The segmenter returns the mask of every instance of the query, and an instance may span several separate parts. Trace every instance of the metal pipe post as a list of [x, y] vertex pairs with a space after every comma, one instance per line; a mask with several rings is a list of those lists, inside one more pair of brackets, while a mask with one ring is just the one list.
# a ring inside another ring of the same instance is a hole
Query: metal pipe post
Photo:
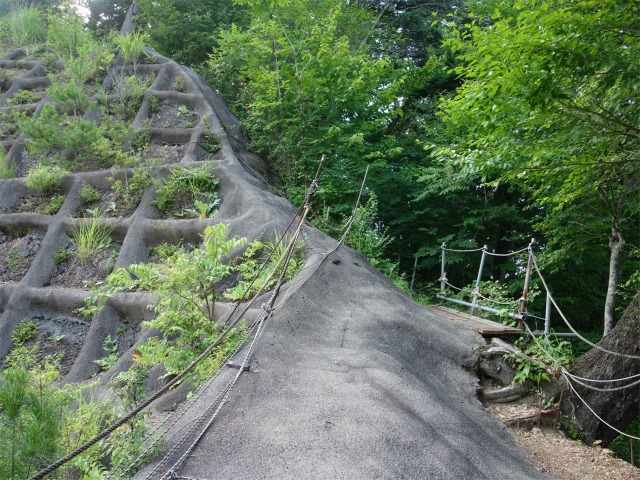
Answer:
[[[441, 247], [442, 251], [441, 275], [441, 292], [444, 292], [446, 287], [445, 282], [446, 275], [445, 268], [445, 252], [446, 244], [447, 243], [443, 242]], [[444, 304], [444, 300], [441, 300], [441, 305]]]
[[[551, 305], [551, 300], [550, 295], [551, 294], [547, 293], [546, 301], [545, 316], [545, 330], [544, 328], [545, 339], [550, 333], [550, 327]], [[545, 342], [544, 349], [547, 350], [547, 345]]]
[[471, 315], [474, 315], [476, 309], [475, 306], [477, 303], [480, 286], [481, 278], [484, 265], [486, 256], [487, 247], [488, 246], [484, 245], [482, 251], [482, 256], [477, 278], [476, 285], [473, 296], [473, 302], [474, 307], [471, 308]]
[[413, 291], [415, 278], [418, 260], [418, 256], [415, 257], [413, 272], [410, 288], [410, 292], [411, 296], [413, 295]]

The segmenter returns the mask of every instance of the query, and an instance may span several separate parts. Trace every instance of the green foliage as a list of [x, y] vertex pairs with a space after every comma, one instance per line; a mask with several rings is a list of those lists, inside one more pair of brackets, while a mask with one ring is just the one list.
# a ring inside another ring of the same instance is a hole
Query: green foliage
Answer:
[[9, 32], [9, 37], [15, 46], [19, 47], [42, 41], [46, 36], [46, 29], [44, 25], [44, 16], [42, 10], [34, 6], [28, 7], [20, 7], [13, 10], [1, 18], [0, 25]]
[[45, 103], [40, 114], [31, 118], [22, 113], [14, 112], [15, 117], [21, 130], [28, 136], [27, 145], [30, 150], [35, 153], [42, 153], [58, 148], [64, 148], [76, 154], [82, 150], [90, 150], [91, 144], [101, 138], [101, 132], [94, 122], [77, 117], [76, 121], [70, 123], [58, 114], [54, 105]]
[[[4, 138], [9, 139], [18, 137], [21, 133], [14, 117], [10, 112], [0, 113], [0, 134]], [[4, 154], [4, 152], [1, 153]]]
[[158, 183], [157, 192], [157, 198], [150, 203], [165, 213], [169, 211], [178, 195], [186, 195], [191, 197], [194, 202], [199, 202], [201, 206], [195, 206], [198, 208], [196, 216], [200, 214], [207, 215], [211, 213], [218, 202], [216, 197], [215, 190], [218, 184], [218, 179], [213, 176], [212, 169], [209, 165], [201, 165], [203, 166], [193, 168], [175, 167], [170, 171], [168, 178], [162, 180]]
[[129, 120], [135, 116], [142, 103], [144, 94], [155, 78], [154, 74], [150, 74], [144, 77], [134, 75], [128, 76], [121, 73], [114, 76], [112, 87], [112, 93], [116, 95], [116, 102], [111, 108], [117, 117], [124, 120]]
[[101, 371], [106, 371], [110, 369], [116, 362], [118, 358], [118, 343], [117, 339], [112, 339], [111, 335], [107, 335], [103, 343], [103, 348], [107, 354], [106, 356], [100, 359], [94, 361], [94, 363], [100, 367]]
[[[98, 434], [110, 419], [121, 417], [126, 412], [122, 405], [124, 399], [96, 398], [95, 393], [97, 383], [76, 387], [69, 385], [61, 387], [52, 384], [59, 376], [59, 356], [48, 356], [40, 363], [34, 354], [38, 346], [32, 348], [16, 347], [6, 361], [6, 369], [0, 373], [0, 479], [7, 480], [26, 478], [73, 450]], [[148, 423], [142, 415], [114, 432], [110, 439], [101, 441], [81, 454], [59, 470], [61, 478], [100, 478], [107, 470], [105, 464], [117, 464], [120, 460], [131, 461], [144, 450], [143, 439], [148, 431]], [[73, 403], [74, 409], [68, 408]], [[148, 454], [153, 455], [156, 449]]]
[[64, 83], [59, 83], [54, 75], [50, 75], [51, 85], [46, 91], [55, 104], [65, 107], [67, 102], [71, 103], [71, 108], [74, 114], [77, 118], [85, 112], [89, 105], [89, 97], [85, 92], [82, 86], [82, 83], [71, 80]]
[[0, 178], [5, 179], [13, 178], [16, 176], [17, 170], [15, 166], [7, 159], [4, 152], [4, 148], [0, 148]]
[[393, 239], [388, 234], [388, 228], [379, 224], [377, 219], [378, 211], [378, 201], [375, 193], [371, 193], [367, 203], [358, 207], [355, 216], [348, 239], [348, 245], [363, 255], [376, 267], [381, 266], [385, 261], [383, 258], [385, 248]]
[[87, 49], [96, 42], [89, 31], [84, 28], [84, 21], [74, 8], [68, 8], [56, 16], [49, 16], [49, 26], [47, 40], [49, 46], [66, 60], [74, 59], [80, 57], [87, 53]]
[[[245, 243], [244, 239], [226, 239], [226, 225], [220, 224], [205, 228], [203, 247], [189, 252], [178, 249], [173, 255], [158, 263], [132, 265], [127, 270], [119, 269], [108, 277], [108, 285], [101, 289], [96, 289], [92, 301], [94, 306], [101, 304], [111, 295], [119, 291], [134, 289], [152, 292], [157, 302], [149, 307], [158, 313], [157, 319], [143, 323], [144, 328], [157, 328], [166, 338], [178, 335], [175, 346], [163, 357], [168, 371], [179, 371], [218, 338], [220, 332], [219, 325], [214, 322], [216, 295], [215, 285], [232, 271], [231, 267], [222, 263], [222, 255], [232, 255], [234, 250]], [[226, 351], [237, 343], [239, 332], [234, 331], [214, 354], [213, 359], [200, 365], [195, 373], [195, 377], [204, 378]], [[129, 394], [133, 401], [139, 401], [139, 379], [145, 376], [145, 370], [141, 368], [136, 372], [129, 374]], [[144, 357], [157, 358], [162, 354], [158, 353], [145, 355], [136, 360], [137, 364], [144, 365], [148, 360]], [[155, 345], [166, 350], [161, 341]]]
[[118, 159], [123, 162], [115, 165], [112, 169], [112, 176], [106, 179], [111, 182], [113, 191], [119, 194], [120, 198], [131, 208], [135, 207], [139, 201], [146, 188], [153, 184], [152, 169], [158, 161], [158, 159], [141, 159], [137, 154], [132, 156], [123, 155]]
[[49, 358], [43, 366], [30, 366], [34, 355], [23, 347], [14, 349], [12, 357], [8, 359], [9, 367], [0, 373], [0, 479], [28, 478], [30, 474], [43, 468], [59, 457], [60, 449], [57, 441], [61, 434], [62, 417], [59, 413], [68, 406], [67, 398], [61, 390], [51, 386], [51, 381], [58, 377], [54, 359]]
[[[272, 241], [263, 242], [260, 237], [250, 243], [242, 258], [236, 261], [236, 269], [242, 279], [236, 287], [228, 289], [225, 293], [225, 297], [237, 300], [243, 297], [250, 300], [263, 286], [266, 292], [275, 286], [284, 266], [284, 262], [281, 263], [278, 269], [268, 283], [265, 283], [286, 251], [292, 238], [286, 237], [277, 245]], [[286, 282], [292, 280], [304, 267], [303, 247], [296, 243], [284, 280]], [[279, 238], [278, 232], [274, 230], [274, 238]]]
[[92, 218], [79, 220], [73, 223], [69, 228], [70, 236], [65, 237], [77, 248], [74, 253], [81, 263], [86, 263], [111, 244], [111, 235], [113, 228], [103, 223], [102, 217], [93, 217]]
[[142, 12], [138, 19], [138, 24], [147, 30], [153, 49], [170, 58], [178, 59], [186, 65], [193, 67], [206, 61], [217, 41], [213, 34], [217, 31], [220, 25], [244, 25], [247, 21], [246, 9], [238, 6], [231, 0], [168, 0], [160, 3], [149, 0], [142, 0], [137, 2]]
[[51, 196], [60, 190], [62, 183], [69, 174], [70, 173], [61, 167], [56, 165], [50, 166], [41, 163], [36, 168], [29, 171], [24, 181], [25, 185], [41, 196], [46, 197]]
[[213, 132], [209, 131], [205, 131], [199, 139], [198, 144], [205, 152], [210, 153], [215, 153], [222, 147], [216, 136]]
[[58, 265], [62, 263], [68, 259], [73, 256], [73, 253], [63, 247], [60, 247], [57, 252], [55, 252], [52, 259], [55, 264]]
[[99, 201], [101, 197], [98, 189], [93, 185], [84, 181], [79, 191], [79, 198], [83, 204], [90, 204], [94, 202]]
[[[631, 52], [638, 47], [638, 38], [633, 34], [640, 9], [637, 4], [606, 1], [596, 4], [588, 0], [572, 2], [529, 0], [498, 3], [488, 10], [478, 2], [470, 5], [475, 16], [454, 28], [446, 43], [463, 61], [454, 70], [466, 80], [455, 96], [444, 100], [441, 111], [449, 128], [446, 134], [452, 141], [445, 145], [429, 145], [443, 172], [455, 172], [455, 176], [473, 176], [489, 189], [506, 185], [517, 186], [535, 202], [535, 227], [544, 233], [551, 245], [542, 253], [542, 263], [552, 266], [555, 271], [565, 269], [568, 262], [585, 253], [594, 244], [604, 251], [611, 250], [611, 273], [624, 269], [614, 254], [624, 245], [627, 232], [637, 232], [637, 212], [640, 199], [637, 181], [640, 152], [637, 127], [640, 109], [635, 100], [640, 62]], [[606, 322], [612, 321], [615, 278], [611, 278], [605, 315]]]
[[52, 215], [56, 214], [62, 206], [66, 198], [66, 195], [60, 194], [58, 195], [53, 195], [49, 202], [45, 205], [43, 209], [44, 213]]
[[151, 113], [155, 113], [159, 111], [160, 109], [160, 105], [159, 107], [160, 100], [157, 96], [153, 95], [152, 95], [148, 97], [150, 110]]
[[[341, 23], [351, 12], [346, 2], [324, 1], [315, 2], [300, 0], [295, 2], [270, 4], [268, 13], [258, 4], [251, 4], [251, 25], [245, 29], [234, 26], [220, 31], [219, 46], [207, 65], [222, 87], [221, 93], [235, 104], [237, 112], [241, 112], [254, 148], [266, 155], [290, 187], [304, 182], [323, 153], [335, 161], [334, 167], [343, 171], [362, 171], [365, 160], [381, 162], [399, 153], [381, 127], [399, 112], [397, 98], [404, 74], [402, 69], [393, 69], [389, 59], [384, 56], [373, 58], [350, 42], [340, 31]], [[321, 199], [326, 192], [318, 192]]]
[[121, 54], [125, 65], [133, 65], [134, 69], [134, 73], [137, 69], [137, 65], [143, 53], [143, 49], [147, 43], [147, 38], [145, 34], [139, 31], [135, 31], [125, 35], [121, 35], [114, 33], [111, 38]]
[[[570, 341], [551, 338], [547, 340], [541, 339], [539, 347], [537, 342], [533, 341], [525, 345], [521, 340], [516, 343], [521, 349], [523, 355], [517, 354], [506, 355], [505, 359], [509, 360], [513, 363], [514, 377], [514, 383], [524, 384], [528, 380], [532, 380], [536, 386], [543, 380], [550, 381], [549, 372], [556, 374], [559, 373], [560, 367], [569, 369], [573, 366], [574, 358]], [[553, 357], [555, 362], [550, 361], [549, 356]], [[546, 353], [550, 356], [545, 355], [544, 346], [546, 346]]]
[[[627, 437], [620, 435], [613, 440], [608, 446], [609, 449], [614, 451], [617, 457], [631, 463], [631, 450], [630, 439]], [[636, 437], [640, 437], [640, 416], [637, 416], [626, 429], [625, 433]], [[637, 440], [631, 440], [634, 442], [633, 455], [633, 465], [640, 465], [640, 451]]]
[[175, 91], [182, 92], [186, 89], [185, 79], [181, 76], [177, 76], [174, 80], [174, 82], [173, 87]]
[[11, 271], [15, 270], [20, 264], [21, 263], [23, 258], [16, 250], [12, 249], [6, 258], [7, 266], [7, 268]]
[[151, 255], [156, 255], [163, 260], [167, 260], [179, 251], [182, 247], [182, 243], [183, 239], [177, 244], [164, 243], [157, 246], [153, 248], [150, 252]]
[[24, 89], [17, 92], [6, 102], [6, 106], [11, 106], [27, 104], [37, 103], [40, 99], [37, 94], [29, 90]]
[[23, 318], [18, 324], [13, 331], [11, 338], [12, 342], [16, 345], [21, 345], [30, 340], [35, 336], [35, 334], [40, 327], [38, 323], [31, 319]]

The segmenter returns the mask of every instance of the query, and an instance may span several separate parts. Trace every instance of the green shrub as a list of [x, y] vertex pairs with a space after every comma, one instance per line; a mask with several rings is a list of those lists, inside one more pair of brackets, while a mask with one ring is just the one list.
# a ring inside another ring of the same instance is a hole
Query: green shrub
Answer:
[[202, 149], [208, 153], [215, 153], [220, 149], [221, 145], [216, 136], [213, 132], [207, 131], [203, 133], [203, 134], [198, 142], [198, 144]]
[[30, 90], [22, 89], [17, 92], [6, 102], [6, 106], [14, 106], [19, 105], [36, 103], [40, 100], [39, 96]]
[[35, 336], [35, 334], [40, 327], [36, 321], [27, 318], [23, 318], [14, 329], [11, 338], [12, 342], [16, 345], [21, 345], [30, 340]]
[[70, 251], [63, 247], [60, 247], [57, 252], [53, 254], [53, 260], [54, 264], [59, 265], [65, 261], [73, 255]]
[[182, 92], [184, 91], [186, 87], [184, 78], [180, 76], [179, 76], [175, 78], [173, 87], [175, 91]]
[[164, 243], [159, 245], [155, 247], [150, 251], [151, 255], [156, 255], [163, 260], [167, 260], [179, 251], [182, 247], [183, 238], [178, 244], [174, 244]]
[[[59, 376], [60, 356], [48, 356], [41, 362], [35, 356], [36, 345], [31, 350], [22, 346], [14, 349], [6, 362], [7, 368], [0, 373], [0, 480], [10, 480], [27, 478], [97, 435], [109, 421], [122, 416], [126, 413], [126, 399], [99, 398], [93, 395], [97, 384], [59, 387], [52, 384]], [[143, 440], [148, 431], [148, 423], [143, 415], [116, 430], [109, 440], [102, 440], [58, 470], [58, 478], [72, 478], [93, 479], [102, 478], [106, 472], [105, 464], [132, 463], [145, 449]], [[158, 450], [153, 449], [142, 456], [144, 462]], [[73, 403], [74, 409], [68, 408]]]
[[116, 339], [112, 339], [110, 334], [105, 339], [103, 343], [103, 349], [107, 352], [106, 356], [100, 359], [92, 361], [99, 366], [102, 371], [106, 371], [110, 369], [116, 362], [118, 358], [118, 343]]
[[83, 49], [95, 42], [90, 31], [84, 28], [84, 21], [80, 15], [72, 8], [68, 8], [61, 12], [57, 15], [49, 17], [49, 25], [47, 37], [47, 42], [51, 48], [59, 54], [66, 60], [78, 57]]
[[32, 152], [45, 152], [57, 147], [62, 147], [61, 131], [57, 128], [61, 122], [61, 118], [53, 104], [44, 104], [40, 114], [29, 118], [24, 112], [13, 111], [13, 115], [20, 129], [28, 136], [27, 145]]
[[[573, 368], [574, 356], [571, 347], [571, 343], [566, 340], [549, 338], [548, 340], [541, 339], [537, 342], [533, 341], [527, 344], [521, 339], [515, 342], [524, 355], [514, 354], [504, 356], [513, 363], [514, 377], [513, 382], [523, 384], [528, 380], [532, 380], [536, 386], [543, 380], [550, 381], [548, 371], [556, 372], [559, 370], [558, 365], [568, 369]], [[556, 363], [549, 363], [547, 354], [556, 359]], [[543, 349], [545, 345], [547, 349], [545, 353]]]
[[38, 167], [29, 171], [24, 181], [25, 185], [33, 190], [41, 196], [46, 197], [51, 196], [60, 190], [63, 181], [70, 173], [58, 165], [50, 166], [41, 163]]
[[106, 178], [112, 183], [112, 190], [120, 196], [130, 208], [135, 207], [139, 201], [146, 188], [153, 184], [153, 179], [152, 175], [153, 159], [148, 162], [141, 161], [139, 157], [133, 156], [128, 158], [126, 164], [114, 166], [112, 170], [113, 176]]
[[17, 138], [21, 133], [16, 122], [16, 120], [10, 112], [4, 112], [0, 114], [0, 136], [6, 139], [13, 138]]
[[10, 271], [14, 271], [20, 264], [22, 262], [23, 258], [16, 250], [12, 249], [6, 258], [6, 263], [7, 267]]
[[89, 106], [90, 102], [89, 96], [85, 92], [82, 85], [72, 80], [62, 83], [58, 82], [54, 75], [48, 75], [51, 81], [51, 85], [46, 91], [55, 104], [64, 108], [70, 106], [70, 109], [67, 108], [67, 112], [72, 111], [77, 118], [86, 111]]
[[219, 182], [217, 178], [213, 176], [211, 167], [207, 165], [203, 165], [195, 168], [173, 167], [167, 179], [158, 182], [157, 197], [151, 204], [155, 206], [163, 212], [168, 212], [171, 208], [177, 195], [181, 194], [191, 196], [194, 201], [202, 202], [201, 198], [208, 201], [206, 202], [207, 210], [206, 214], [210, 213], [211, 209], [217, 204], [216, 197], [214, 192]]
[[79, 198], [83, 204], [89, 204], [100, 200], [101, 196], [99, 190], [94, 186], [87, 182], [83, 182], [82, 186], [79, 192]]
[[75, 254], [81, 263], [86, 263], [111, 244], [111, 239], [110, 235], [114, 228], [105, 225], [100, 217], [94, 217], [78, 221], [69, 227], [70, 236], [65, 237], [76, 247]]
[[160, 109], [160, 101], [158, 97], [152, 95], [148, 97], [149, 102], [150, 110], [151, 113], [155, 113], [159, 111]]
[[4, 153], [4, 149], [0, 146], [0, 178], [4, 179], [13, 178], [16, 176], [16, 170], [15, 166], [8, 161]]
[[112, 88], [116, 98], [115, 102], [112, 106], [112, 111], [121, 119], [125, 120], [133, 118], [136, 114], [142, 103], [144, 94], [155, 78], [155, 74], [150, 74], [145, 77], [135, 75], [127, 76], [123, 74], [118, 74], [114, 76]]
[[137, 71], [137, 65], [141, 58], [143, 53], [143, 48], [146, 46], [147, 40], [146, 34], [139, 31], [135, 31], [125, 35], [120, 35], [116, 33], [112, 36], [113, 43], [115, 44], [122, 56], [123, 61], [125, 65], [133, 65], [134, 69], [134, 72]]
[[[220, 224], [206, 228], [203, 246], [190, 252], [178, 249], [170, 259], [154, 264], [140, 264], [131, 266], [126, 270], [121, 268], [109, 276], [108, 285], [100, 298], [100, 302], [118, 291], [138, 289], [152, 292], [158, 300], [151, 308], [158, 313], [157, 319], [143, 323], [143, 327], [157, 329], [166, 337], [175, 336], [175, 344], [170, 346], [170, 350], [161, 355], [166, 358], [165, 365], [169, 371], [179, 371], [187, 365], [220, 336], [221, 328], [214, 320], [214, 308], [216, 297], [215, 285], [233, 270], [222, 262], [222, 255], [229, 255], [246, 241], [245, 239], [226, 239], [226, 225]], [[219, 362], [226, 351], [236, 345], [239, 339], [240, 331], [234, 331], [212, 355], [211, 362], [205, 362], [197, 367], [194, 375], [199, 378], [206, 378], [210, 372]], [[133, 360], [140, 365], [144, 365], [146, 355], [142, 355]], [[162, 341], [156, 340], [157, 348], [165, 348]]]
[[[250, 299], [264, 286], [266, 290], [273, 288], [277, 282], [284, 266], [284, 262], [279, 266], [278, 270], [268, 283], [265, 283], [281, 258], [285, 253], [291, 239], [286, 237], [277, 245], [270, 241], [264, 242], [259, 238], [250, 243], [242, 258], [235, 267], [242, 279], [236, 287], [228, 289], [225, 293], [225, 297], [237, 300], [246, 295], [245, 299]], [[284, 278], [285, 282], [292, 280], [304, 267], [303, 248], [296, 243]], [[274, 231], [274, 238], [279, 238], [278, 234]], [[254, 281], [253, 285], [249, 288], [251, 281]]]
[[60, 195], [54, 195], [48, 203], [44, 207], [44, 213], [49, 214], [55, 214], [59, 211], [63, 204], [66, 198], [66, 195], [58, 194]]

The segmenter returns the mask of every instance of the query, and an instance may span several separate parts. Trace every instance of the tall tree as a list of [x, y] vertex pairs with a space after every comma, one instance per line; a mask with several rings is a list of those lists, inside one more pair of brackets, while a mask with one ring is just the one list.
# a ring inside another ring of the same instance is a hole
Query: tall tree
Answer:
[[141, 12], [137, 19], [140, 26], [147, 32], [151, 39], [153, 48], [162, 54], [191, 67], [195, 67], [206, 61], [217, 43], [217, 31], [221, 28], [235, 23], [240, 26], [247, 24], [247, 9], [230, 0], [168, 0], [160, 2], [152, 0], [136, 0]]
[[[455, 70], [467, 80], [454, 97], [444, 103], [443, 111], [448, 122], [457, 132], [465, 132], [454, 145], [437, 149], [437, 156], [470, 172], [475, 172], [494, 185], [506, 182], [521, 185], [538, 203], [541, 215], [566, 215], [567, 223], [542, 222], [551, 237], [566, 237], [574, 245], [591, 236], [597, 241], [608, 223], [605, 245], [611, 250], [603, 331], [608, 334], [613, 324], [615, 292], [626, 230], [636, 225], [640, 171], [640, 105], [637, 101], [640, 60], [634, 52], [640, 47], [640, 3], [582, 0], [568, 3], [557, 0], [520, 0], [495, 3], [491, 15], [478, 15], [473, 24], [455, 29], [447, 44], [466, 62]], [[602, 219], [597, 225], [583, 223], [595, 203]], [[584, 229], [573, 228], [582, 222]], [[487, 11], [483, 1], [480, 12]]]
[[105, 33], [114, 29], [119, 30], [123, 23], [129, 8], [134, 0], [124, 0], [120, 1], [108, 0], [86, 0], [90, 11], [90, 16], [87, 23], [90, 28]]

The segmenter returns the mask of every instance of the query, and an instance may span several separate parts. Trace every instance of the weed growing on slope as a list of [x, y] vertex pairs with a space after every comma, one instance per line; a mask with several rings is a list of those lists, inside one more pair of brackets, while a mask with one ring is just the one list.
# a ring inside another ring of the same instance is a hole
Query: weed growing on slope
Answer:
[[99, 217], [93, 217], [91, 218], [77, 221], [69, 227], [70, 235], [66, 237], [76, 248], [75, 254], [81, 263], [86, 263], [111, 244], [111, 235], [113, 228], [103, 223], [103, 219]]
[[[236, 287], [228, 289], [225, 293], [225, 297], [236, 300], [241, 298], [246, 294], [245, 298], [250, 299], [264, 286], [266, 290], [273, 288], [277, 282], [283, 268], [284, 261], [280, 266], [275, 274], [268, 283], [264, 284], [285, 252], [292, 238], [286, 237], [278, 245], [271, 241], [263, 242], [260, 237], [251, 242], [241, 259], [235, 267], [242, 279]], [[293, 279], [304, 267], [303, 248], [296, 243], [285, 277], [285, 282]], [[278, 232], [274, 230], [274, 238], [279, 238]], [[264, 267], [257, 278], [258, 272]], [[249, 286], [255, 277], [253, 285]]]

